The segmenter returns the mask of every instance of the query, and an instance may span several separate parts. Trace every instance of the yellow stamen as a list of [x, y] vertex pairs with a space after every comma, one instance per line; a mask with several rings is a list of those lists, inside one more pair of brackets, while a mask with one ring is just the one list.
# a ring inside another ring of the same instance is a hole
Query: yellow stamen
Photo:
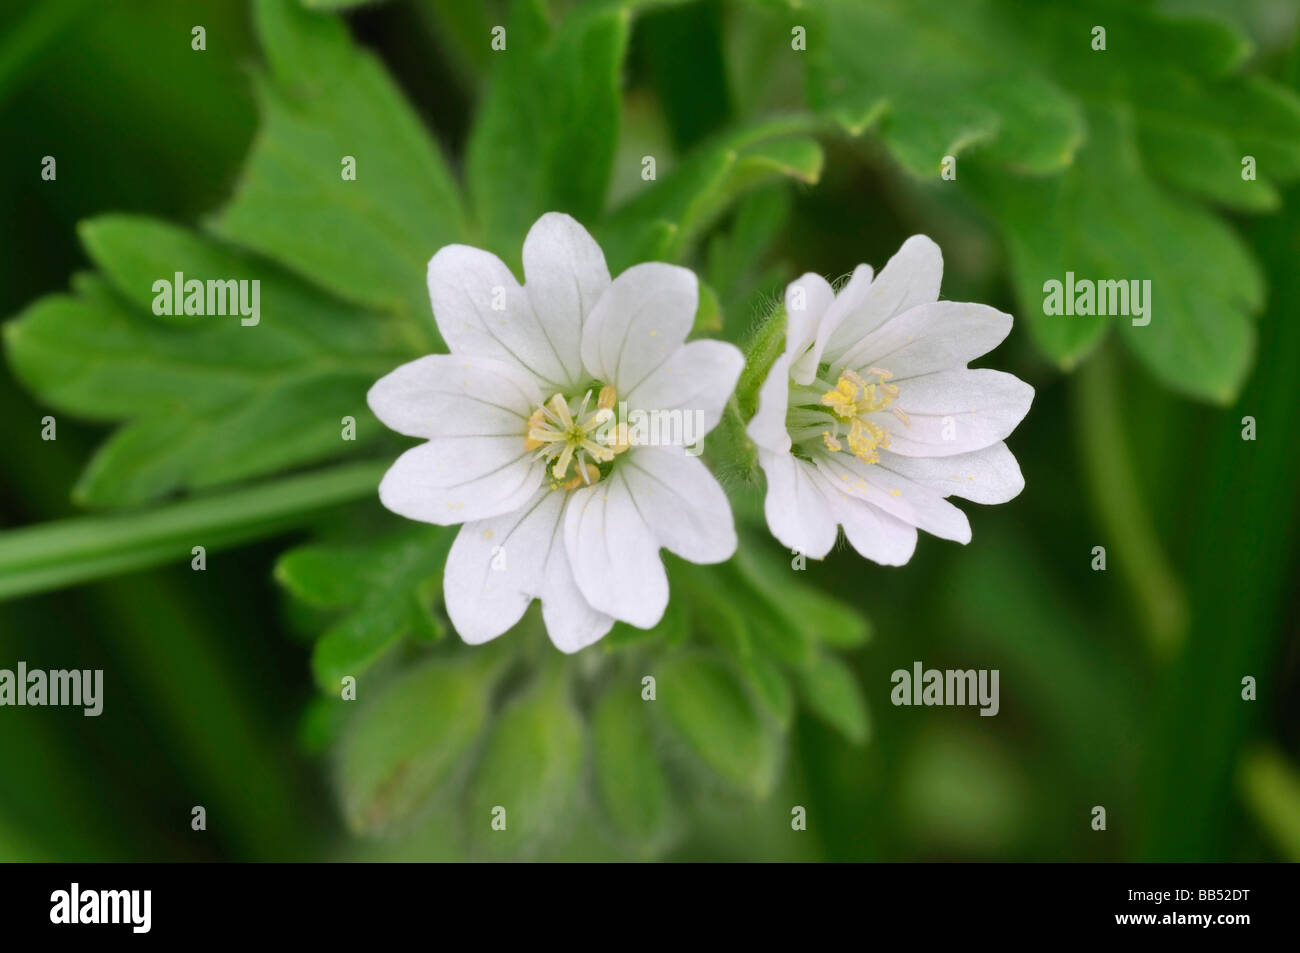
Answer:
[[599, 464], [611, 462], [620, 448], [609, 445], [607, 435], [600, 430], [613, 419], [616, 394], [612, 387], [604, 387], [600, 390], [595, 409], [591, 408], [592, 391], [588, 391], [582, 399], [573, 404], [562, 394], [556, 393], [530, 415], [524, 441], [525, 449], [538, 451], [537, 456], [547, 461], [550, 483], [553, 488], [571, 490], [597, 482], [601, 476]]
[[[899, 408], [890, 406], [900, 393], [897, 385], [886, 383], [894, 376], [888, 370], [871, 366], [866, 372], [878, 379], [870, 383], [852, 369], [845, 369], [831, 389], [822, 394], [819, 401], [837, 418], [849, 425], [847, 440], [849, 452], [865, 463], [872, 464], [879, 462], [879, 450], [890, 446], [890, 432], [866, 416], [888, 408], [904, 425], [910, 425], [907, 417]], [[844, 449], [838, 438], [839, 428], [837, 423], [834, 432], [826, 431], [821, 434], [826, 447], [834, 453]]]
[[542, 437], [533, 435], [535, 431], [540, 431], [545, 421], [545, 410], [539, 406], [531, 415], [528, 422], [528, 435], [525, 440], [525, 450], [534, 450], [540, 448], [546, 440]]

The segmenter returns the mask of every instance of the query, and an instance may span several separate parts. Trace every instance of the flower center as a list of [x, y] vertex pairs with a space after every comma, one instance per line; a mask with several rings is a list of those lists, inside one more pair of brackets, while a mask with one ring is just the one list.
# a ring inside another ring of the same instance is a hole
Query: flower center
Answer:
[[898, 395], [900, 388], [887, 382], [894, 376], [886, 369], [871, 367], [866, 370], [867, 378], [850, 369], [843, 370], [834, 385], [820, 377], [810, 386], [791, 387], [787, 425], [794, 445], [818, 440], [831, 452], [847, 451], [866, 464], [879, 462], [879, 450], [889, 447], [891, 437], [886, 429], [869, 419], [867, 415], [888, 409], [905, 424], [909, 421], [900, 408], [891, 406]]
[[607, 472], [615, 457], [629, 448], [627, 443], [618, 441], [617, 429], [608, 426], [613, 420], [617, 396], [613, 387], [607, 385], [599, 388], [594, 408], [591, 404], [593, 389], [588, 389], [580, 400], [557, 393], [535, 410], [530, 418], [525, 444], [526, 449], [538, 451], [536, 456], [548, 462], [548, 479], [552, 489], [571, 490], [598, 482]]

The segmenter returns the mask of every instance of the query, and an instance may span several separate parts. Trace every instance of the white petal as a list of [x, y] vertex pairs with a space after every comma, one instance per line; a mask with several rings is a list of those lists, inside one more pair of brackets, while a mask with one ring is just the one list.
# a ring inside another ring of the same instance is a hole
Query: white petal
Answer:
[[567, 375], [563, 383], [571, 387], [582, 383], [581, 344], [582, 327], [600, 297], [610, 285], [610, 275], [601, 249], [581, 224], [566, 214], [552, 212], [544, 215], [531, 227], [523, 246], [522, 259], [525, 277], [525, 289], [534, 312], [547, 330]]
[[881, 450], [879, 465], [939, 492], [944, 496], [956, 496], [982, 504], [1004, 503], [1016, 497], [1024, 488], [1024, 480], [1017, 461], [1004, 443], [1000, 442], [981, 450], [944, 457], [908, 457]]
[[619, 467], [608, 478], [593, 486], [573, 491], [566, 509], [564, 535], [567, 554], [579, 589], [592, 608], [641, 628], [651, 628], [661, 619], [668, 601], [668, 579], [658, 552], [660, 543], [639, 512]]
[[619, 464], [620, 473], [625, 477], [639, 511], [663, 547], [692, 562], [706, 564], [725, 561], [735, 552], [737, 541], [730, 505], [723, 490], [707, 467], [696, 457], [689, 456], [681, 450], [639, 446], [628, 452]]
[[843, 527], [847, 540], [860, 555], [881, 565], [898, 566], [906, 564], [914, 553], [917, 540], [916, 527], [873, 506], [862, 499], [835, 490], [831, 499], [831, 507], [834, 517]]
[[367, 394], [367, 402], [378, 419], [395, 431], [414, 437], [463, 436], [477, 434], [516, 434], [521, 441], [527, 430], [528, 417], [544, 398], [533, 377], [512, 364], [489, 359], [438, 354], [426, 356], [400, 366], [376, 382]]
[[595, 641], [612, 627], [613, 619], [596, 612], [583, 600], [572, 577], [563, 545], [563, 509], [568, 495], [543, 488], [519, 511], [463, 526], [448, 556], [444, 578], [444, 594], [448, 614], [461, 638], [473, 645], [497, 637], [518, 622], [535, 596], [542, 599], [543, 618], [552, 641], [565, 652], [573, 652]]
[[989, 369], [961, 369], [917, 377], [903, 382], [895, 405], [907, 415], [907, 423], [900, 422], [889, 410], [869, 415], [872, 420], [889, 429], [891, 438], [889, 450], [902, 456], [948, 456], [982, 449], [1004, 440], [1026, 415], [1034, 395], [1033, 388], [1013, 375]]
[[874, 366], [888, 369], [894, 376], [894, 382], [930, 373], [963, 368], [966, 364], [993, 349], [1005, 339], [1012, 327], [1012, 316], [981, 304], [943, 301], [915, 307], [891, 319], [860, 342], [840, 358], [844, 365], [856, 370]]
[[520, 436], [473, 436], [437, 438], [404, 452], [384, 476], [378, 489], [382, 504], [394, 512], [412, 519], [442, 525], [449, 525], [484, 519], [510, 512], [524, 505], [541, 486], [544, 463], [533, 460], [534, 452], [526, 451]]
[[822, 358], [826, 363], [837, 364], [845, 352], [892, 317], [919, 305], [934, 302], [938, 299], [943, 269], [942, 254], [938, 246], [926, 236], [919, 235], [908, 238], [871, 284], [869, 292], [837, 321]]
[[687, 343], [676, 350], [626, 396], [627, 405], [633, 409], [683, 412], [686, 438], [683, 445], [693, 444], [716, 427], [745, 363], [743, 353], [733, 345], [716, 340], [700, 340]]
[[613, 618], [593, 608], [582, 595], [577, 586], [562, 538], [564, 528], [558, 527], [556, 543], [549, 558], [541, 597], [543, 620], [552, 643], [563, 652], [571, 654], [594, 643], [607, 634], [614, 624]]
[[862, 264], [855, 268], [849, 280], [840, 290], [833, 303], [827, 309], [818, 325], [813, 345], [792, 368], [792, 376], [799, 384], [809, 384], [815, 379], [819, 364], [825, 359], [824, 351], [841, 323], [867, 300], [873, 281], [873, 273], [870, 266]]
[[793, 361], [798, 360], [812, 343], [815, 338], [823, 316], [835, 299], [835, 293], [829, 282], [819, 274], [806, 273], [786, 286], [784, 300], [787, 322], [785, 355]]
[[767, 481], [764, 509], [766, 519], [773, 536], [785, 546], [816, 559], [822, 559], [834, 545], [837, 534], [837, 524], [831, 513], [830, 505], [817, 480], [811, 464], [796, 458], [790, 453], [777, 454], [760, 449], [758, 456]]
[[551, 340], [548, 328], [539, 321], [525, 292], [502, 261], [488, 252], [463, 245], [448, 245], [438, 251], [428, 263], [428, 284], [435, 318], [440, 332], [452, 353], [461, 356], [490, 358], [514, 364], [528, 371], [550, 386], [560, 386], [568, 378], [556, 344]]
[[687, 269], [672, 265], [652, 262], [634, 266], [618, 276], [600, 298], [583, 327], [582, 358], [588, 372], [608, 384], [613, 384], [620, 395], [630, 393], [683, 343], [693, 324], [698, 302], [698, 288], [696, 276]]
[[945, 499], [936, 491], [876, 465], [866, 464], [845, 453], [822, 454], [816, 458], [815, 465], [828, 479], [831, 485], [845, 493], [867, 502], [888, 514], [941, 538], [967, 543], [971, 537], [969, 522], [963, 512]]
[[521, 508], [501, 516], [466, 524], [460, 530], [447, 557], [443, 583], [445, 603], [451, 621], [464, 641], [475, 645], [496, 637], [517, 623], [542, 586], [543, 575], [551, 549], [562, 549], [562, 540], [558, 534], [564, 494], [543, 489]]
[[745, 431], [758, 447], [779, 454], [789, 454], [792, 442], [786, 427], [789, 392], [789, 355], [783, 355], [775, 360], [759, 392], [757, 408]]

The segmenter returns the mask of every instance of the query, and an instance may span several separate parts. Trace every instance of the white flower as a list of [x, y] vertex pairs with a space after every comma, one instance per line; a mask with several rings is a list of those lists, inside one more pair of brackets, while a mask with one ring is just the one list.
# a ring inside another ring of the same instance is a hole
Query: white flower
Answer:
[[[443, 579], [448, 614], [462, 638], [473, 645], [495, 638], [517, 622], [533, 599], [541, 599], [545, 625], [555, 646], [572, 653], [600, 639], [617, 619], [646, 629], [660, 621], [669, 597], [660, 547], [698, 564], [724, 561], [736, 550], [736, 536], [727, 497], [704, 464], [684, 447], [716, 426], [744, 363], [735, 347], [719, 341], [685, 342], [697, 310], [698, 284], [690, 270], [662, 263], [637, 264], [612, 281], [601, 250], [581, 225], [565, 214], [547, 213], [532, 226], [523, 245], [524, 285], [491, 253], [461, 245], [444, 246], [429, 262], [428, 281], [435, 320], [451, 354], [427, 356], [397, 368], [373, 386], [368, 405], [387, 427], [428, 441], [402, 454], [380, 483], [380, 499], [391, 511], [440, 526], [464, 523], [450, 551]], [[696, 435], [648, 443], [616, 425], [615, 410], [625, 407], [633, 423], [639, 411], [693, 417]]]
[[805, 274], [787, 287], [785, 301], [788, 319], [786, 350], [774, 363], [760, 390], [758, 408], [747, 429], [767, 479], [765, 516], [773, 535], [787, 547], [817, 559], [827, 555], [842, 524], [848, 542], [863, 556], [884, 565], [906, 564], [915, 549], [918, 529], [966, 544], [972, 535], [966, 515], [944, 498], [956, 496], [980, 503], [1002, 503], [1016, 496], [1025, 485], [1017, 463], [1003, 441], [1026, 415], [1034, 389], [1011, 374], [965, 366], [998, 345], [1010, 332], [1012, 317], [982, 304], [938, 301], [942, 270], [942, 252], [927, 236], [908, 239], [875, 279], [869, 266], [860, 265], [838, 294], [817, 274]]

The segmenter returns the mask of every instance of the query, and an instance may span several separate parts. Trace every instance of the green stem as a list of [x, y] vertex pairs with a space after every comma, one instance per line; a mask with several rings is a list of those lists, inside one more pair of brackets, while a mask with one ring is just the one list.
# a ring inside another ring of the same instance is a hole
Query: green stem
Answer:
[[785, 350], [787, 321], [783, 305], [769, 317], [753, 334], [746, 349], [746, 365], [739, 379], [736, 390], [736, 399], [744, 420], [752, 418], [757, 408], [758, 394], [773, 364]]
[[1185, 639], [1189, 618], [1186, 597], [1181, 583], [1165, 556], [1150, 516], [1151, 509], [1139, 494], [1138, 481], [1122, 424], [1119, 393], [1121, 384], [1110, 353], [1104, 346], [1074, 374], [1076, 420], [1086, 481], [1105, 536], [1103, 541], [1136, 601], [1151, 653], [1162, 662], [1177, 654]]
[[192, 547], [202, 545], [208, 553], [273, 534], [305, 523], [325, 509], [373, 495], [387, 463], [363, 461], [140, 511], [80, 517], [0, 533], [0, 600], [58, 588], [124, 572], [191, 559]]

